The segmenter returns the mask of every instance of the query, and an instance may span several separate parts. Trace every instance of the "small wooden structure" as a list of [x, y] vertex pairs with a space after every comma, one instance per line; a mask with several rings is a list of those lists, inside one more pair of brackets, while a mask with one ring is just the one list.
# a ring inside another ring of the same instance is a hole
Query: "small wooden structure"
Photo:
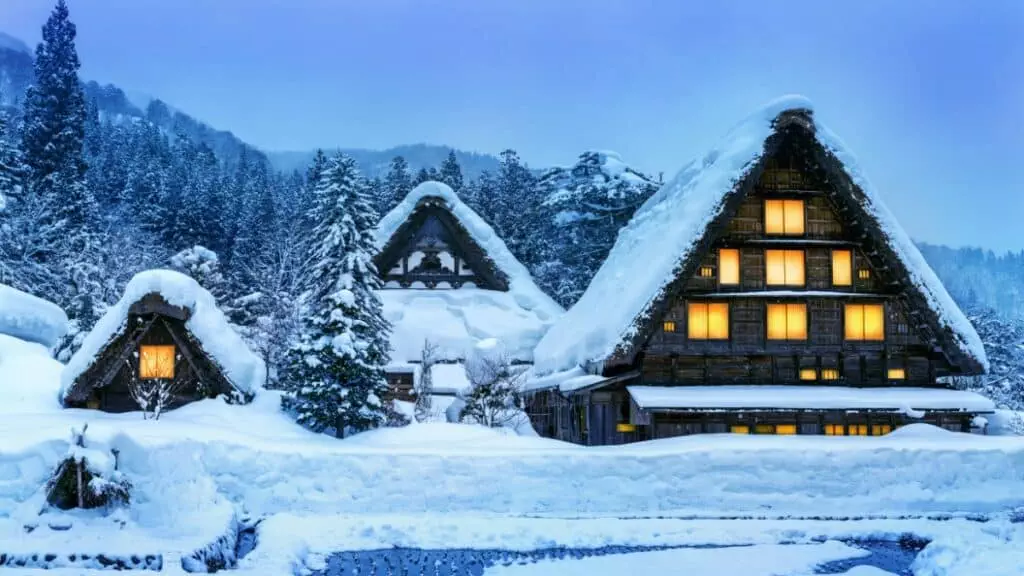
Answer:
[[[775, 116], [769, 136], [733, 183], [723, 180], [713, 203], [703, 200], [710, 211], [692, 235], [692, 246], [673, 270], [666, 270], [662, 287], [626, 330], [604, 329], [603, 333], [626, 335], [606, 348], [615, 350], [603, 358], [590, 358], [585, 370], [601, 379], [572, 389], [556, 386], [533, 391], [528, 410], [539, 433], [575, 442], [602, 445], [685, 434], [715, 432], [877, 435], [909, 422], [928, 422], [966, 432], [985, 402], [940, 408], [909, 419], [907, 407], [885, 406], [880, 411], [840, 406], [797, 410], [785, 405], [637, 407], [628, 389], [634, 386], [678, 387], [697, 386], [800, 386], [812, 398], [821, 387], [844, 387], [856, 396], [883, 387], [943, 388], [942, 376], [981, 374], [984, 370], [984, 354], [965, 344], [970, 338], [950, 328], [967, 322], [953, 304], [936, 297], [942, 286], [922, 286], [935, 276], [920, 257], [906, 257], [915, 247], [893, 244], [894, 221], [881, 222], [879, 208], [832, 151], [821, 143], [810, 109], [793, 108]], [[587, 291], [598, 288], [604, 296], [615, 293], [618, 276], [598, 274]], [[559, 339], [564, 340], [580, 323], [571, 311], [561, 321]], [[645, 230], [646, 237], [658, 239], [665, 230]], [[616, 249], [632, 250], [621, 234]], [[665, 201], [660, 193], [648, 202]], [[585, 294], [577, 308], [588, 304]]]
[[192, 312], [187, 308], [171, 305], [158, 293], [149, 293], [130, 305], [125, 326], [94, 356], [86, 369], [77, 376], [64, 395], [65, 407], [85, 407], [111, 412], [127, 412], [141, 409], [132, 395], [131, 388], [137, 380], [162, 379], [173, 395], [164, 409], [175, 408], [192, 401], [224, 395], [232, 399], [248, 401], [252, 394], [241, 392], [233, 385], [217, 362], [207, 354], [199, 340], [185, 327]]

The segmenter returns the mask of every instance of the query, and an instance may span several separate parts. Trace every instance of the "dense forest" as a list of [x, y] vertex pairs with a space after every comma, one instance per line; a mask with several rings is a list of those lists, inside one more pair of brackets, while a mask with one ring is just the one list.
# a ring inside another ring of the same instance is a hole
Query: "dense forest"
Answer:
[[[0, 281], [62, 305], [72, 321], [72, 331], [54, 354], [66, 359], [135, 272], [166, 266], [192, 275], [214, 294], [242, 335], [265, 357], [275, 381], [297, 342], [309, 336], [309, 318], [329, 310], [315, 312], [318, 274], [322, 277], [324, 262], [342, 262], [346, 258], [324, 252], [324, 238], [334, 232], [325, 222], [359, 220], [361, 228], [350, 232], [357, 239], [420, 182], [439, 179], [489, 222], [544, 289], [566, 308], [576, 301], [605, 258], [619, 230], [661, 183], [634, 169], [612, 152], [584, 151], [573, 166], [534, 170], [509, 149], [496, 158], [449, 151], [439, 164], [415, 168], [400, 154], [382, 166], [378, 156], [362, 167], [353, 154], [319, 150], [300, 170], [280, 171], [264, 153], [155, 99], [141, 109], [115, 87], [83, 82], [79, 79], [74, 27], [62, 0], [48, 22], [34, 57], [10, 42], [0, 43], [0, 243]], [[993, 359], [993, 374], [960, 385], [985, 388], [1007, 406], [1024, 407], [1024, 385], [1021, 381], [1024, 305], [1019, 288], [1024, 277], [1024, 254], [997, 255], [981, 250], [922, 245], [923, 252], [952, 293], [975, 320]], [[325, 194], [348, 198], [348, 213], [338, 214], [322, 202]], [[351, 248], [364, 257], [374, 247], [354, 241]], [[459, 159], [473, 158], [473, 168], [467, 171]], [[346, 303], [343, 315], [356, 313]]]

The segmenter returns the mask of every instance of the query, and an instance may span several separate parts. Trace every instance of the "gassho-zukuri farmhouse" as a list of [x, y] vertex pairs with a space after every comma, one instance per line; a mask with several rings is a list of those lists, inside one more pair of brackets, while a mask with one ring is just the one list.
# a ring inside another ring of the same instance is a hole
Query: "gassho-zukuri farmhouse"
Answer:
[[[790, 96], [771, 104], [738, 125], [717, 148], [687, 165], [636, 212], [580, 300], [567, 312], [543, 292], [490, 226], [443, 183], [427, 182], [418, 186], [379, 222], [376, 238], [384, 315], [392, 325], [388, 378], [395, 400], [412, 400], [426, 343], [435, 349], [434, 394], [452, 396], [468, 388], [463, 363], [482, 340], [499, 339], [511, 362], [523, 370], [527, 416], [538, 434], [581, 444], [602, 445], [700, 433], [847, 435], [884, 435], [905, 424], [921, 421], [957, 431], [982, 431], [995, 405], [980, 395], [951, 388], [948, 378], [983, 374], [989, 368], [981, 339], [836, 136], [817, 121], [810, 102]], [[64, 370], [62, 397], [65, 406], [117, 411], [137, 410], [130, 393], [133, 380], [149, 378], [174, 379], [172, 407], [219, 394], [244, 404], [265, 385], [266, 366], [231, 328], [211, 296], [189, 278], [169, 271], [150, 271], [131, 280], [123, 299], [106, 313]]]

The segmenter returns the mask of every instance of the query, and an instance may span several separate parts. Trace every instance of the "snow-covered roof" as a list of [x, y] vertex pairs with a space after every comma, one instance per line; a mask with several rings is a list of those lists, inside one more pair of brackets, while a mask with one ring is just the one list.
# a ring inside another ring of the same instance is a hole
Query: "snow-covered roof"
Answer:
[[723, 214], [726, 200], [757, 164], [764, 152], [767, 139], [777, 130], [779, 117], [788, 112], [802, 114], [815, 141], [840, 164], [856, 189], [850, 193], [872, 224], [877, 226], [917, 293], [934, 313], [936, 327], [942, 332], [938, 336], [950, 350], [987, 369], [988, 361], [977, 333], [860, 170], [854, 157], [831, 131], [814, 120], [813, 106], [805, 97], [788, 96], [771, 103], [735, 127], [714, 150], [688, 164], [643, 205], [621, 231], [613, 248], [580, 300], [546, 334], [534, 352], [537, 372], [543, 374], [605, 361], [617, 352], [628, 350], [672, 282], [691, 257], [710, 225]]
[[213, 296], [193, 279], [180, 273], [168, 270], [149, 270], [135, 275], [128, 283], [122, 298], [105, 313], [86, 337], [78, 351], [73, 355], [63, 370], [61, 381], [61, 397], [66, 397], [79, 377], [95, 362], [105, 348], [125, 331], [131, 306], [150, 294], [159, 294], [169, 305], [186, 309], [190, 314], [184, 326], [198, 342], [204, 352], [215, 362], [231, 385], [243, 393], [252, 394], [265, 384], [266, 368], [262, 359], [252, 351], [233, 328], [217, 305]]
[[647, 386], [627, 386], [628, 392], [639, 408], [648, 410], [667, 409], [681, 410], [748, 409], [837, 410], [848, 409], [904, 412], [933, 410], [979, 412], [991, 412], [996, 408], [991, 400], [972, 392], [935, 388], [892, 387], [888, 388], [858, 388], [834, 386], [736, 385], [714, 386], [681, 386], [669, 387]]
[[51, 348], [66, 334], [68, 327], [68, 319], [64, 311], [55, 304], [0, 283], [0, 334], [4, 334], [30, 342], [38, 343]]
[[381, 219], [376, 231], [376, 245], [382, 249], [414, 212], [423, 198], [439, 198], [496, 267], [508, 280], [508, 292], [468, 287], [456, 289], [384, 289], [378, 291], [384, 306], [384, 315], [393, 325], [391, 362], [398, 363], [419, 360], [424, 340], [429, 339], [440, 346], [445, 360], [463, 360], [467, 353], [480, 339], [495, 338], [501, 339], [514, 360], [531, 361], [533, 348], [550, 326], [565, 312], [557, 303], [537, 287], [528, 271], [512, 254], [502, 240], [486, 222], [460, 199], [450, 187], [442, 183], [430, 181], [418, 185], [391, 211]]

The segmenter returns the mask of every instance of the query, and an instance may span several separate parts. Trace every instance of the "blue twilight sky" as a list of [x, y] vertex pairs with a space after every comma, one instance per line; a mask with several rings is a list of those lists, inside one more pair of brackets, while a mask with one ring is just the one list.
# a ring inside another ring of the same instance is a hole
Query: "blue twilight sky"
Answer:
[[[799, 92], [814, 100], [820, 117], [849, 144], [894, 213], [915, 238], [957, 245], [980, 245], [998, 250], [1024, 247], [1024, 1], [862, 0], [720, 1], [626, 0], [69, 0], [73, 20], [78, 24], [83, 76], [156, 96], [263, 149], [284, 150], [334, 146], [382, 148], [401, 143], [428, 142], [493, 153], [512, 146], [534, 167], [570, 163], [585, 148], [617, 149], [628, 163], [667, 177], [712, 145], [730, 126], [763, 103], [783, 94]], [[0, 29], [34, 44], [52, 4], [47, 0], [1, 0]]]

